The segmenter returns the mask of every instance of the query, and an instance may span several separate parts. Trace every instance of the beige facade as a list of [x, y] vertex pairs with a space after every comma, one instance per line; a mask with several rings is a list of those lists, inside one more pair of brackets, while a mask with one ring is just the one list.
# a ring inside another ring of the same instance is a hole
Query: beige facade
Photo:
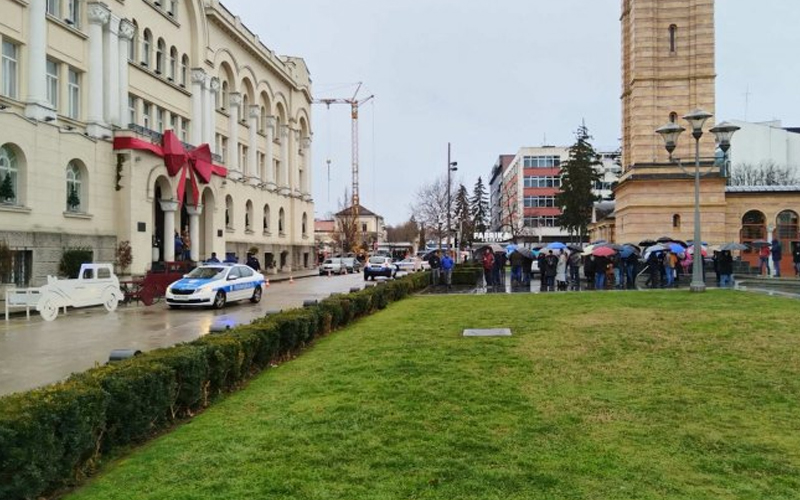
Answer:
[[[274, 263], [273, 270], [314, 266], [313, 205], [311, 194], [311, 79], [303, 59], [276, 55], [232, 13], [215, 0], [81, 2], [65, 0], [1, 0], [0, 36], [3, 51], [0, 77], [0, 183], [9, 175], [14, 195], [0, 198], [0, 236], [15, 252], [14, 281], [36, 285], [55, 272], [64, 248], [91, 247], [97, 261], [113, 261], [116, 244], [129, 240], [133, 250], [132, 274], [144, 273], [153, 260], [174, 260], [174, 232], [186, 231], [191, 241], [191, 259], [202, 260], [213, 252], [243, 257], [249, 247], [257, 247], [263, 264]], [[193, 202], [191, 182], [187, 182], [184, 200], [177, 200], [178, 185], [193, 167], [189, 164], [178, 174], [168, 172], [163, 158], [148, 149], [115, 149], [114, 142], [129, 137], [160, 147], [166, 130], [173, 130], [188, 151], [207, 143], [214, 154], [214, 163], [227, 168], [227, 175], [212, 175], [209, 182], [198, 181], [197, 203]]]

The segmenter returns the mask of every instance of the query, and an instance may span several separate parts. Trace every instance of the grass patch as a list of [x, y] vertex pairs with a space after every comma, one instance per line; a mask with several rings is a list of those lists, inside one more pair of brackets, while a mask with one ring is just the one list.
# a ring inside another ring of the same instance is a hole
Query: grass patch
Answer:
[[[724, 291], [712, 291], [700, 296], [682, 292], [614, 293], [414, 297], [322, 340], [296, 360], [269, 371], [190, 422], [112, 464], [90, 484], [68, 496], [69, 500], [122, 499], [508, 499], [796, 499], [800, 490], [800, 341], [796, 332], [796, 301]], [[515, 336], [508, 338], [461, 338], [463, 328], [511, 327]]]

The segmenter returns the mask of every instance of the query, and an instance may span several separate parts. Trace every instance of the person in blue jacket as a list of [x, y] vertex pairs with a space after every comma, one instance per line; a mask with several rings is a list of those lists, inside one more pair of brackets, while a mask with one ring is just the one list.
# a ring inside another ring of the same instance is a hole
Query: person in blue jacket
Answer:
[[447, 251], [441, 261], [441, 267], [444, 277], [444, 281], [448, 291], [451, 289], [452, 277], [452, 271], [454, 266], [454, 262], [451, 256], [451, 252]]

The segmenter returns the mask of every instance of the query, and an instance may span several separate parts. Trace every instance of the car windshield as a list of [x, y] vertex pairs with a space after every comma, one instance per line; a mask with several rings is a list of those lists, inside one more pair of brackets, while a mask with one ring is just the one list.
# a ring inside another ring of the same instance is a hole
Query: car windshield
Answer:
[[200, 267], [196, 268], [189, 273], [186, 277], [193, 279], [223, 279], [227, 268], [223, 267], [214, 267]]

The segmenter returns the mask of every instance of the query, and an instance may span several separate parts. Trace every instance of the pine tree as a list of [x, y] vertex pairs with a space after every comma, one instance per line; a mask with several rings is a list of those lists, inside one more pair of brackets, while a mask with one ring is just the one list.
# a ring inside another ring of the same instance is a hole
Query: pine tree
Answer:
[[471, 244], [473, 234], [471, 209], [468, 191], [464, 185], [460, 184], [456, 194], [454, 220], [460, 236], [459, 244], [459, 248], [464, 248]]
[[571, 234], [579, 236], [580, 241], [584, 241], [587, 233], [587, 227], [591, 220], [593, 205], [597, 198], [591, 190], [600, 177], [596, 167], [601, 164], [599, 157], [590, 142], [591, 137], [586, 126], [582, 124], [575, 133], [576, 141], [569, 149], [569, 159], [561, 165], [561, 191], [556, 198], [557, 205], [563, 208], [558, 220], [559, 225], [567, 229]]
[[70, 209], [73, 210], [80, 206], [80, 199], [77, 192], [75, 185], [71, 185], [69, 194], [67, 200], [67, 204]]
[[480, 233], [486, 232], [488, 224], [489, 209], [488, 202], [488, 195], [481, 177], [479, 177], [473, 189], [473, 194], [470, 200], [470, 208], [474, 230]]
[[6, 174], [0, 186], [0, 201], [6, 202], [15, 199], [15, 195], [14, 188], [12, 183], [11, 174]]

